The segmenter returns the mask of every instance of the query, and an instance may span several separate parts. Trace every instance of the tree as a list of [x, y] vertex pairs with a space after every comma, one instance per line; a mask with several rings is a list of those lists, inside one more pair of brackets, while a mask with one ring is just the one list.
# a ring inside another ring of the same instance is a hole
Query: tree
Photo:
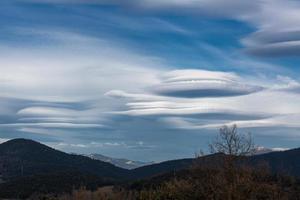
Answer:
[[226, 184], [224, 184], [224, 194], [226, 198], [231, 200], [240, 199], [245, 195], [244, 192], [240, 189], [244, 187], [249, 188], [245, 191], [251, 191], [253, 190], [252, 186], [253, 184], [251, 172], [252, 170], [246, 163], [244, 159], [246, 155], [251, 155], [254, 151], [254, 145], [252, 137], [250, 133], [244, 134], [239, 133], [236, 124], [232, 126], [225, 126], [221, 127], [217, 136], [209, 146], [211, 153], [221, 153], [226, 155], [223, 158], [223, 164], [220, 166], [221, 178]]
[[224, 126], [220, 129], [219, 134], [212, 143], [209, 144], [209, 146], [211, 153], [223, 153], [227, 155], [238, 156], [244, 156], [252, 154], [254, 151], [254, 145], [251, 133], [243, 134], [238, 133], [236, 124], [230, 127], [228, 126]]

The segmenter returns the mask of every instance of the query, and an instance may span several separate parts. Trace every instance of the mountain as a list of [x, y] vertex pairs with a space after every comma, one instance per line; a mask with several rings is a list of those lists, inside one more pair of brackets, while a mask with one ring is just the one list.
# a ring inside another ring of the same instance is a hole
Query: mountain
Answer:
[[123, 179], [127, 177], [128, 171], [105, 162], [88, 158], [84, 156], [68, 154], [54, 149], [34, 141], [25, 139], [16, 139], [0, 144], [0, 173], [3, 180], [5, 181], [21, 177], [35, 175], [66, 171], [77, 171], [83, 173], [96, 175], [108, 179]]
[[273, 152], [276, 152], [290, 150], [286, 148], [268, 148], [260, 146], [258, 147], [256, 147], [254, 151], [254, 155], [258, 155], [265, 154]]
[[100, 160], [101, 161], [110, 163], [118, 167], [120, 167], [126, 169], [133, 169], [148, 165], [155, 164], [152, 162], [148, 162], [134, 161], [126, 159], [118, 158], [114, 158], [106, 156], [99, 154], [91, 154], [86, 156], [88, 156], [88, 157], [96, 160]]
[[117, 167], [109, 163], [89, 158], [85, 156], [68, 154], [54, 149], [40, 143], [31, 140], [23, 139], [14, 139], [0, 144], [0, 198], [27, 198], [34, 193], [38, 192], [43, 193], [58, 193], [69, 192], [76, 188], [83, 186], [90, 189], [95, 189], [100, 186], [116, 184], [129, 179], [130, 177], [130, 172], [125, 169]]

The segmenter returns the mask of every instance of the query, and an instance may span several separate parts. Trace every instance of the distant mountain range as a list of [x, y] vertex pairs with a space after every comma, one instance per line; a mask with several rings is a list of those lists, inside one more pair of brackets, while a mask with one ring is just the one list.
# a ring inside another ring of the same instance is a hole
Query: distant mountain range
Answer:
[[260, 146], [258, 147], [256, 147], [254, 151], [254, 155], [258, 155], [265, 154], [273, 152], [277, 152], [289, 150], [288, 148], [268, 148]]
[[[110, 158], [93, 155], [89, 157], [69, 154], [59, 151], [37, 142], [31, 140], [21, 139], [14, 139], [0, 144], [0, 177], [2, 181], [0, 184], [0, 198], [23, 197], [29, 196], [33, 192], [43, 190], [58, 192], [64, 192], [72, 190], [73, 187], [78, 187], [82, 185], [92, 188], [95, 188], [99, 186], [108, 185], [152, 177], [154, 176], [177, 171], [187, 168], [194, 164], [196, 161], [201, 164], [202, 160], [213, 159], [218, 160], [225, 156], [221, 154], [215, 154], [202, 157], [196, 160], [192, 158], [167, 161], [150, 165], [135, 168], [130, 170], [115, 166], [117, 163], [110, 164], [117, 161], [105, 160]], [[253, 165], [262, 162], [266, 162], [274, 173], [283, 173], [300, 177], [300, 148], [284, 151], [267, 153], [246, 157]], [[121, 164], [117, 164], [120, 166], [125, 163], [128, 169], [131, 162], [121, 159]], [[145, 163], [135, 163], [134, 166]]]
[[[122, 158], [114, 158], [102, 155], [103, 154], [90, 154], [85, 156], [87, 156], [87, 157], [105, 162], [107, 162], [119, 167], [126, 169], [134, 169], [146, 166], [155, 164], [155, 162], [147, 162], [135, 161]], [[255, 148], [253, 155], [260, 155], [269, 153], [273, 152], [277, 152], [289, 150], [290, 149], [284, 148], [268, 148], [260, 146]], [[184, 162], [185, 159], [181, 160]]]
[[88, 157], [96, 160], [100, 160], [101, 161], [110, 163], [118, 167], [120, 167], [126, 169], [133, 169], [148, 165], [154, 164], [154, 162], [148, 162], [134, 161], [126, 159], [118, 158], [114, 158], [106, 156], [99, 154], [91, 154], [86, 156], [88, 156]]

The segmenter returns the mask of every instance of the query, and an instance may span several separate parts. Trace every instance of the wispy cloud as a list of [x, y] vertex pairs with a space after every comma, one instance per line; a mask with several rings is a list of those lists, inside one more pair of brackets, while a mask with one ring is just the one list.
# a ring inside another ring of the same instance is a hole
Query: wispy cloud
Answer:
[[[14, 129], [22, 132], [41, 133], [45, 133], [49, 134], [49, 131], [45, 132], [44, 129], [102, 129], [109, 126], [103, 124], [108, 120], [108, 116], [107, 112], [118, 106], [118, 103], [112, 102], [104, 95], [109, 89], [118, 88], [133, 91], [138, 91], [150, 84], [156, 83], [156, 74], [164, 69], [157, 67], [162, 66], [155, 58], [132, 52], [128, 49], [101, 39], [91, 38], [87, 36], [78, 34], [55, 30], [51, 33], [51, 29], [43, 30], [41, 29], [37, 32], [34, 30], [27, 33], [34, 37], [40, 37], [40, 39], [47, 39], [47, 43], [31, 48], [28, 50], [22, 47], [18, 48], [3, 46], [1, 48], [1, 74], [0, 79], [2, 83], [0, 87], [1, 103], [1, 111], [3, 118], [0, 122], [0, 127]], [[47, 45], [49, 41], [53, 44]]]

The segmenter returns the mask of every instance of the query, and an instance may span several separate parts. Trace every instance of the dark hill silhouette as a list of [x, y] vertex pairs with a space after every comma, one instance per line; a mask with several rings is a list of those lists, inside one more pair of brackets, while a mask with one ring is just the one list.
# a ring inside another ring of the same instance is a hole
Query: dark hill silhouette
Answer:
[[187, 168], [192, 165], [195, 159], [191, 158], [185, 158], [187, 159], [182, 159], [167, 161], [151, 165], [144, 166], [142, 167], [131, 170], [133, 177], [138, 178], [144, 178], [162, 174], [165, 173], [173, 171], [178, 171]]
[[189, 158], [174, 160], [167, 161], [151, 165], [149, 165], [138, 168], [131, 170], [132, 174], [133, 174], [132, 177], [137, 178], [135, 179], [154, 177], [153, 176], [161, 175], [167, 173], [174, 173], [191, 167], [194, 165], [200, 165], [205, 163], [205, 165], [209, 164], [214, 165], [220, 165], [225, 155], [221, 153], [216, 153], [218, 154], [213, 154], [201, 157], [196, 159], [194, 158]]
[[[246, 158], [247, 162], [252, 163], [250, 164], [256, 165], [265, 164], [270, 168], [272, 172], [287, 175], [295, 176], [300, 177], [300, 148], [295, 149], [287, 150], [286, 151], [274, 152], [258, 155], [250, 156]], [[182, 159], [167, 161], [155, 164], [137, 168], [132, 171], [136, 178], [143, 178], [165, 173], [175, 171], [181, 170], [189, 167], [195, 163], [201, 164], [201, 162], [207, 162], [208, 160], [216, 162], [220, 161], [222, 158], [219, 153], [198, 158], [197, 161], [193, 158], [186, 159]]]
[[83, 173], [92, 174], [106, 178], [113, 179], [122, 179], [128, 177], [128, 171], [108, 163], [92, 159], [79, 155], [72, 155], [54, 149], [32, 140], [22, 139], [15, 139], [4, 143], [0, 144], [0, 172], [4, 180], [9, 180], [20, 177], [58, 172], [67, 171], [78, 171]]
[[300, 148], [295, 148], [297, 149], [285, 150], [287, 151], [273, 152], [269, 153], [260, 155], [253, 156], [249, 158], [254, 164], [259, 164], [260, 162], [264, 162], [268, 164], [268, 165], [274, 173], [278, 173], [288, 175], [300, 177]]

